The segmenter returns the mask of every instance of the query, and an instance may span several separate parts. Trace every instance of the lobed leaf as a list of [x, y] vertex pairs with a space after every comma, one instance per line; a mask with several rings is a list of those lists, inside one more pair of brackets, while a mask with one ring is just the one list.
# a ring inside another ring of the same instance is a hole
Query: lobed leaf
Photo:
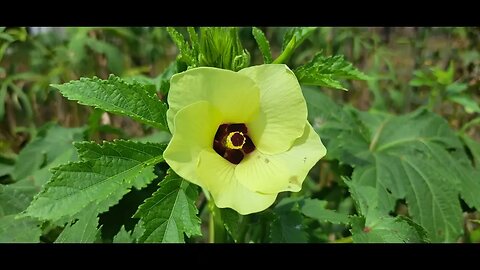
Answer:
[[156, 176], [152, 173], [154, 164], [163, 161], [162, 155], [165, 148], [165, 144], [143, 143], [121, 140], [112, 142], [106, 142], [102, 145], [98, 145], [92, 142], [77, 143], [76, 146], [82, 161], [68, 164], [53, 169], [53, 175], [51, 179], [44, 187], [43, 191], [37, 195], [32, 203], [27, 209], [25, 215], [45, 219], [56, 220], [65, 216], [72, 216], [93, 202], [99, 203], [110, 198], [120, 199], [135, 183], [140, 175], [147, 175], [152, 181]]
[[110, 75], [109, 80], [102, 80], [96, 77], [90, 78], [83, 78], [60, 85], [56, 84], [50, 85], [60, 90], [64, 96], [70, 100], [76, 100], [79, 104], [91, 106], [110, 112], [128, 116], [142, 123], [164, 130], [168, 130], [166, 117], [167, 105], [157, 97], [155, 87], [149, 84], [145, 85], [137, 82], [129, 83], [114, 75]]
[[142, 226], [145, 230], [139, 240], [139, 242], [150, 242], [173, 243], [184, 242], [184, 233], [189, 237], [195, 235], [200, 235], [200, 220], [197, 216], [198, 211], [195, 206], [195, 201], [198, 195], [197, 187], [183, 179], [170, 169], [167, 174], [164, 180], [160, 182], [158, 190], [140, 206], [134, 217], [139, 218]]

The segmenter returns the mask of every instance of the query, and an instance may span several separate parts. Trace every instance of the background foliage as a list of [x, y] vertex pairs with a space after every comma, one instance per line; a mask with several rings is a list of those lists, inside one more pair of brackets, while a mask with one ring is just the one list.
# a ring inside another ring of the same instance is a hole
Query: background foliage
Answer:
[[[480, 28], [242, 28], [238, 30], [179, 28], [63, 28], [46, 31], [29, 28], [0, 28], [0, 242], [345, 242], [480, 242], [480, 106]], [[328, 149], [327, 156], [313, 167], [300, 193], [281, 193], [275, 205], [263, 212], [242, 217], [232, 210], [212, 208], [201, 189], [178, 177], [163, 161], [162, 154], [169, 137], [164, 116], [170, 78], [174, 73], [196, 66], [216, 66], [234, 70], [261, 63], [287, 63], [302, 84], [311, 123]], [[144, 100], [145, 107], [137, 106], [135, 100]], [[218, 36], [229, 36], [219, 43]]]

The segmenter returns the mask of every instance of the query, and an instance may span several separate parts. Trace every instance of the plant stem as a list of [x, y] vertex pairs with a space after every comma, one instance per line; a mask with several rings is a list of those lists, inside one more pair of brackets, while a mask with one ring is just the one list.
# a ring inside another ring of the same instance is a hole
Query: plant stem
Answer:
[[273, 64], [278, 64], [285, 63], [290, 57], [293, 53], [296, 47], [296, 39], [294, 38], [292, 38], [285, 48], [283, 52], [273, 61]]
[[220, 210], [215, 206], [214, 202], [212, 197], [208, 202], [208, 207], [210, 211], [209, 228], [209, 243], [221, 243], [225, 242], [225, 230], [223, 221], [221, 215]]
[[209, 243], [215, 243], [215, 228], [214, 219], [214, 215], [211, 211], [210, 213], [209, 224]]

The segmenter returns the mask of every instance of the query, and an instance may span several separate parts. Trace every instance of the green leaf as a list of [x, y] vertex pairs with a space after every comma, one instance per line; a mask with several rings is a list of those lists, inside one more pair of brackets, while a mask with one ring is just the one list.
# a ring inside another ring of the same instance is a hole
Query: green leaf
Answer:
[[480, 113], [480, 107], [479, 105], [472, 96], [464, 95], [456, 95], [452, 96], [449, 96], [448, 99], [463, 106], [466, 112], [471, 114], [472, 113]]
[[109, 70], [113, 73], [118, 75], [122, 74], [124, 65], [123, 60], [123, 55], [121, 51], [115, 46], [104, 41], [91, 38], [87, 38], [84, 43], [94, 51], [98, 53], [105, 54], [107, 61], [107, 66]]
[[302, 215], [297, 211], [293, 211], [280, 215], [275, 219], [271, 225], [271, 231], [270, 235], [272, 243], [306, 243], [308, 239], [303, 227], [302, 221], [303, 221]]
[[117, 234], [118, 235], [115, 235], [113, 239], [113, 243], [132, 243], [134, 240], [132, 236], [126, 230], [124, 226], [122, 226]]
[[138, 222], [133, 229], [132, 234], [131, 232], [131, 237], [133, 238], [135, 243], [138, 243], [140, 238], [144, 234], [145, 230], [142, 225], [141, 222]]
[[453, 61], [451, 61], [447, 70], [444, 70], [440, 68], [436, 67], [431, 68], [432, 73], [435, 77], [437, 82], [443, 85], [448, 85], [452, 83], [453, 83], [454, 72], [455, 70]]
[[138, 174], [134, 180], [133, 179], [132, 185], [136, 190], [140, 190], [144, 188], [149, 184], [153, 181], [152, 180], [156, 178], [156, 176], [153, 171], [149, 170], [144, 170], [139, 174]]
[[166, 146], [162, 144], [142, 143], [121, 140], [112, 142], [106, 142], [102, 145], [98, 145], [92, 142], [86, 142], [74, 144], [82, 161], [64, 165], [54, 169], [52, 178], [45, 186], [43, 190], [26, 210], [26, 215], [43, 219], [56, 220], [65, 216], [72, 216], [80, 211], [92, 202], [99, 203], [112, 197], [119, 199], [127, 193], [141, 174], [149, 175], [152, 181], [156, 176], [152, 173], [154, 164], [163, 161], [162, 155]]
[[446, 91], [448, 96], [452, 95], [456, 95], [461, 93], [468, 89], [468, 84], [464, 83], [461, 83], [455, 82], [451, 84], [450, 84], [446, 87]]
[[8, 164], [0, 163], [0, 177], [4, 177], [3, 176], [11, 174], [14, 168], [14, 165], [10, 164]]
[[39, 188], [33, 185], [22, 181], [13, 184], [7, 185], [0, 185], [0, 218], [4, 216], [11, 215], [18, 213], [22, 211], [29, 205], [32, 200], [34, 195], [39, 192]]
[[272, 57], [269, 43], [263, 31], [256, 27], [252, 27], [252, 33], [254, 37], [263, 56], [265, 64], [269, 64], [273, 61]]
[[197, 216], [198, 211], [195, 206], [195, 201], [198, 195], [197, 187], [183, 179], [170, 169], [167, 174], [164, 180], [160, 182], [158, 190], [140, 206], [134, 217], [139, 218], [145, 231], [139, 241], [142, 242], [159, 242], [163, 243], [168, 242], [184, 242], [184, 233], [189, 237], [195, 235], [201, 235], [200, 226], [200, 220]]
[[274, 211], [276, 217], [271, 224], [270, 231], [270, 236], [271, 242], [276, 243], [306, 243], [308, 240], [307, 234], [304, 230], [303, 217], [300, 211], [300, 206], [303, 202], [304, 198], [300, 197], [295, 198], [293, 197], [287, 197], [281, 201], [275, 206]]
[[435, 78], [430, 74], [421, 70], [417, 70], [413, 72], [414, 77], [409, 83], [410, 86], [419, 87], [419, 86], [423, 86], [434, 87], [436, 83]]
[[[361, 121], [368, 129], [369, 137], [366, 146], [359, 152], [351, 154], [370, 164], [360, 169], [364, 171], [369, 169], [373, 172], [369, 175], [356, 173], [353, 180], [376, 187], [381, 194], [391, 193], [393, 197], [400, 199], [405, 198], [407, 202], [411, 216], [429, 232], [429, 237], [436, 242], [448, 242], [455, 241], [462, 231], [462, 217], [458, 196], [460, 192], [468, 198], [474, 198], [473, 194], [468, 194], [461, 188], [466, 184], [478, 183], [478, 179], [473, 179], [473, 175], [464, 172], [468, 165], [460, 160], [466, 161], [462, 146], [446, 122], [441, 118], [425, 111], [420, 111], [402, 116], [385, 116], [380, 123], [368, 125], [368, 121], [371, 116], [365, 113], [358, 114]], [[370, 154], [367, 160], [363, 158], [367, 150]], [[459, 157], [454, 158], [451, 153], [457, 153]], [[473, 190], [478, 196], [479, 190]]]
[[349, 188], [353, 199], [356, 203], [357, 210], [362, 217], [350, 217], [352, 228], [351, 230], [354, 242], [394, 243], [409, 243], [428, 242], [427, 232], [420, 226], [406, 217], [399, 216], [395, 218], [391, 217], [382, 211], [376, 191], [374, 187], [362, 185], [354, 181], [350, 181], [346, 180], [345, 182]]
[[161, 94], [166, 95], [167, 95], [168, 92], [170, 87], [170, 80], [172, 76], [178, 72], [178, 66], [176, 61], [174, 62], [173, 62], [164, 70], [162, 74], [157, 77], [159, 81], [158, 89], [159, 89]]
[[198, 63], [197, 55], [195, 55], [193, 50], [189, 44], [185, 40], [184, 36], [172, 27], [167, 27], [167, 31], [170, 36], [174, 42], [177, 46], [180, 52], [178, 56], [177, 57], [178, 61], [181, 61], [185, 63], [190, 67], [195, 67], [199, 64]]
[[178, 65], [177, 61], [173, 61], [159, 76], [152, 78], [140, 74], [132, 76], [127, 77], [123, 78], [128, 82], [133, 83], [135, 80], [143, 84], [148, 84], [153, 85], [156, 89], [161, 95], [166, 96], [169, 90], [170, 86], [170, 80], [173, 75], [179, 72]]
[[240, 240], [240, 233], [239, 226], [241, 218], [241, 217], [237, 212], [232, 209], [228, 208], [222, 208], [218, 210], [220, 210], [221, 218], [227, 231], [231, 236], [235, 242], [241, 241]]
[[339, 213], [333, 210], [325, 209], [328, 202], [315, 199], [305, 199], [305, 200], [301, 208], [301, 211], [304, 215], [317, 220], [321, 222], [328, 222], [338, 224], [349, 224], [349, 215]]
[[356, 217], [351, 220], [352, 225], [352, 229], [351, 229], [353, 241], [357, 243], [421, 243], [428, 242], [425, 230], [407, 218], [399, 216], [395, 218], [386, 216], [384, 216], [377, 219], [372, 227], [366, 226], [364, 218]]
[[[57, 125], [50, 126], [45, 126], [43, 131], [21, 150], [19, 154], [12, 173], [12, 179], [19, 180], [32, 175], [41, 168], [53, 163], [58, 162], [58, 160], [67, 161], [76, 159], [74, 148], [72, 144], [75, 141], [82, 140], [85, 128], [64, 128]], [[48, 179], [40, 179], [40, 185]]]
[[[358, 148], [363, 149], [366, 143], [362, 134], [352, 128], [358, 125], [349, 108], [342, 108], [324, 93], [315, 87], [307, 86], [302, 88], [307, 103], [308, 115], [308, 119], [314, 128], [321, 137], [322, 141], [326, 146], [328, 150], [325, 159], [338, 159], [342, 162], [347, 162], [348, 158], [358, 159], [344, 149], [346, 141], [349, 140], [348, 144], [348, 148]], [[344, 136], [345, 140], [340, 140], [338, 136]]]
[[97, 209], [95, 209], [96, 205], [92, 204], [80, 212], [76, 217], [75, 223], [66, 227], [58, 237], [54, 243], [92, 243], [94, 242], [99, 231], [97, 228], [99, 219]]
[[342, 79], [369, 80], [369, 77], [362, 73], [349, 62], [345, 60], [343, 55], [325, 57], [319, 52], [311, 61], [304, 65], [297, 68], [294, 71], [300, 83], [307, 85], [314, 85], [337, 89], [348, 90], [343, 87], [340, 81]]
[[2, 217], [0, 217], [0, 243], [39, 243], [42, 231], [38, 225], [38, 221], [34, 219], [30, 218], [25, 218], [17, 219], [15, 214]]
[[197, 32], [196, 32], [194, 27], [187, 27], [187, 29], [190, 39], [190, 41], [194, 54], [198, 54], [199, 52], [200, 43], [199, 42], [199, 38]]
[[386, 214], [394, 209], [396, 200], [405, 198], [411, 219], [426, 229], [432, 242], [455, 242], [462, 232], [462, 212], [459, 200], [459, 195], [471, 206], [477, 207], [480, 196], [479, 179], [467, 156], [463, 146], [455, 133], [444, 119], [432, 113], [422, 110], [400, 116], [394, 116], [386, 113], [360, 112], [351, 108], [343, 109], [335, 104], [324, 94], [305, 88], [308, 110], [316, 115], [309, 115], [310, 119], [315, 121], [314, 128], [319, 133], [329, 150], [328, 157], [338, 159], [342, 163], [348, 164], [354, 168], [352, 180], [363, 185], [374, 187], [380, 211]]
[[137, 82], [133, 83], [127, 83], [117, 76], [111, 75], [108, 80], [102, 80], [96, 77], [92, 78], [84, 78], [59, 85], [54, 84], [50, 86], [59, 89], [62, 94], [70, 100], [76, 100], [80, 104], [91, 106], [110, 112], [119, 114], [129, 116], [138, 121], [155, 127], [160, 129], [167, 130], [166, 113], [167, 105], [158, 99], [155, 88], [151, 85], [144, 85]]

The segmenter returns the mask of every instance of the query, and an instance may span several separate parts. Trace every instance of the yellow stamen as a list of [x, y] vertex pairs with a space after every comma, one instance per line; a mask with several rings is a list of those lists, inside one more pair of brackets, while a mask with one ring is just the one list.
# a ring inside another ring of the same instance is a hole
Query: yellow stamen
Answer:
[[[241, 132], [236, 131], [228, 134], [225, 140], [225, 146], [230, 149], [241, 149], [243, 146], [245, 142], [245, 138], [243, 133]], [[232, 139], [232, 138], [235, 134], [239, 134], [242, 136], [243, 140], [241, 144], [237, 146], [233, 144]]]

